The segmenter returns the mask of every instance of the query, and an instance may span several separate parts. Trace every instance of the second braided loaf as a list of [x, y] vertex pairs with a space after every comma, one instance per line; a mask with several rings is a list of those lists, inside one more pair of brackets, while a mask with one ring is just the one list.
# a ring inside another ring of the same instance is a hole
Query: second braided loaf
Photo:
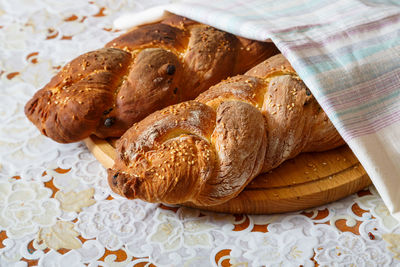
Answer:
[[276, 167], [286, 160], [294, 157], [302, 152], [328, 150], [343, 144], [343, 140], [307, 88], [285, 58], [280, 54], [261, 63], [243, 75], [235, 76], [212, 87], [192, 101], [174, 105], [152, 114], [128, 130], [120, 139], [117, 146], [117, 156], [114, 167], [109, 170], [109, 184], [114, 191], [128, 198], [138, 198], [151, 202], [161, 202], [174, 204], [189, 202], [199, 206], [220, 204], [236, 196], [255, 177]]

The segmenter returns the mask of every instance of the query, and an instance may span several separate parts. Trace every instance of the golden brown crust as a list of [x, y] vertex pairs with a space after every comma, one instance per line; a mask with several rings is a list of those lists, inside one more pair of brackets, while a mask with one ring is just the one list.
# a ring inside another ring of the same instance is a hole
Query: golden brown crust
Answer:
[[185, 87], [184, 96], [185, 99], [193, 99], [200, 93], [206, 90], [212, 85], [227, 77], [223, 74], [229, 73], [228, 77], [233, 74], [232, 66], [235, 64], [238, 45], [237, 38], [230, 34], [215, 29], [209, 26], [203, 25], [199, 25], [195, 27], [190, 28], [190, 38], [188, 46], [189, 48], [183, 57], [184, 64], [186, 67], [185, 71], [189, 74], [185, 76], [183, 83]]
[[[146, 123], [140, 123], [131, 127], [129, 135], [123, 135], [117, 144], [117, 148], [120, 152], [118, 158], [115, 162], [116, 166], [115, 171], [110, 171], [109, 182], [116, 192], [129, 198], [134, 198], [140, 196], [154, 202], [166, 201], [164, 202], [174, 203], [187, 196], [194, 193], [189, 190], [202, 185], [202, 180], [208, 180], [213, 172], [213, 164], [215, 157], [208, 141], [215, 126], [215, 111], [206, 105], [194, 101], [190, 101], [168, 107], [152, 114], [145, 118]], [[197, 177], [200, 183], [190, 185], [193, 181], [191, 177]], [[129, 179], [133, 172], [138, 179]], [[160, 183], [165, 185], [157, 189]]]
[[143, 25], [116, 38], [105, 45], [107, 47], [112, 47], [121, 49], [127, 51], [132, 51], [149, 47], [161, 47], [166, 49], [171, 50], [182, 52], [186, 49], [189, 38], [187, 31], [162, 23], [157, 23], [155, 24]]
[[167, 13], [169, 14], [163, 19], [161, 23], [169, 25], [177, 28], [184, 29], [191, 25], [198, 24], [197, 22], [192, 20], [185, 17], [175, 15], [171, 13]]
[[39, 90], [27, 104], [25, 110], [27, 117], [40, 129], [42, 133], [59, 142], [66, 143], [82, 140], [92, 134], [102, 137], [119, 137], [134, 123], [142, 119], [149, 114], [166, 106], [195, 98], [200, 93], [206, 90], [212, 85], [229, 76], [244, 72], [266, 58], [277, 53], [276, 47], [272, 44], [246, 40], [176, 15], [172, 15], [159, 22], [137, 27], [106, 44], [106, 48], [87, 53], [78, 57], [64, 67], [43, 89]]
[[118, 49], [108, 48], [104, 48], [96, 51], [87, 53], [75, 59], [65, 66], [43, 89], [39, 90], [25, 106], [25, 112], [29, 119], [40, 129], [42, 133], [59, 142], [66, 143], [72, 140], [80, 140], [86, 137], [93, 132], [101, 121], [105, 121], [108, 115], [103, 112], [108, 110], [113, 106], [114, 94], [118, 87], [123, 76], [127, 73], [132, 56], [128, 53]]
[[245, 74], [230, 78], [212, 87], [197, 97], [195, 101], [184, 102], [178, 105], [174, 105], [152, 114], [127, 131], [121, 138], [117, 146], [118, 157], [113, 168], [109, 170], [109, 182], [112, 190], [128, 198], [138, 198], [152, 202], [161, 202], [173, 204], [191, 202], [199, 206], [220, 204], [234, 197], [257, 175], [275, 168], [284, 161], [306, 151], [322, 151], [342, 145], [343, 141], [314, 98], [285, 58], [281, 55], [277, 55], [258, 65]]
[[[149, 114], [164, 107], [175, 103], [180, 102], [180, 96], [174, 91], [180, 83], [182, 78], [183, 69], [182, 65], [174, 54], [163, 49], [157, 48], [149, 48], [139, 52], [129, 72], [123, 80], [116, 95], [112, 111], [107, 115], [116, 119], [112, 127], [108, 127], [102, 122], [96, 130], [95, 134], [100, 137], [104, 138], [110, 136], [120, 136], [131, 126], [133, 122], [139, 121]], [[175, 72], [172, 76], [168, 69], [173, 65]]]
[[266, 124], [262, 115], [253, 105], [239, 101], [231, 101], [227, 100], [220, 104], [217, 109], [216, 124], [210, 141], [219, 160], [214, 162], [218, 166], [215, 166], [216, 171], [214, 175], [204, 183], [204, 188], [196, 198], [191, 201], [199, 205], [211, 205], [224, 202], [234, 197], [241, 192], [246, 185], [261, 171], [263, 164], [265, 151], [267, 144]]

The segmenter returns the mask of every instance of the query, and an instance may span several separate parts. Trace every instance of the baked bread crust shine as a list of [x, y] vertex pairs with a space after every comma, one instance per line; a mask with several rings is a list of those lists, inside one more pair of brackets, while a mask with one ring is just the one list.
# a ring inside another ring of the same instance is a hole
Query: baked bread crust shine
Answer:
[[58, 142], [67, 143], [81, 140], [92, 134], [102, 138], [120, 136], [134, 123], [141, 120], [153, 112], [170, 105], [193, 99], [212, 85], [229, 76], [244, 72], [261, 61], [279, 52], [273, 44], [251, 41], [175, 15], [171, 15], [158, 23], [140, 26], [111, 41], [104, 48], [81, 55], [66, 65], [43, 89], [39, 90], [25, 106], [25, 114], [39, 129], [44, 134]]

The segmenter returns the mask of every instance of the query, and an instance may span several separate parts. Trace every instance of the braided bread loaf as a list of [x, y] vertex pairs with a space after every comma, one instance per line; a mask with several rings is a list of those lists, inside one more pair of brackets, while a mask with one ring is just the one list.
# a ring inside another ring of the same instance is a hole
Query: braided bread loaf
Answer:
[[195, 98], [212, 85], [229, 76], [244, 72], [263, 60], [279, 52], [273, 44], [253, 41], [231, 35], [208, 26], [174, 15], [172, 15], [158, 23], [138, 27], [108, 43], [104, 48], [81, 55], [65, 66], [43, 89], [39, 90], [25, 106], [25, 114], [44, 134], [58, 142], [66, 143], [78, 141], [94, 134], [101, 138], [121, 136], [131, 125], [153, 112], [169, 105]]
[[173, 204], [191, 202], [198, 206], [206, 206], [220, 204], [236, 196], [257, 175], [275, 168], [284, 161], [294, 157], [302, 152], [327, 150], [342, 145], [343, 141], [314, 98], [287, 61], [282, 55], [276, 55], [253, 68], [245, 74], [230, 78], [212, 87], [194, 100], [167, 107], [152, 114], [131, 128], [122, 136], [117, 145], [117, 156], [114, 167], [109, 170], [109, 183], [113, 191], [128, 198], [137, 198], [151, 202], [161, 202]]

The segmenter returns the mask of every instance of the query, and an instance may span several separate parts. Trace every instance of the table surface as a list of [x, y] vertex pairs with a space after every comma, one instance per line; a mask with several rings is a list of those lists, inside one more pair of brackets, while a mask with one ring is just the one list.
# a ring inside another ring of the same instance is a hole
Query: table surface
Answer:
[[126, 12], [139, 11], [157, 4], [164, 4], [169, 1], [137, 1], [121, 0], [85, 1], [16, 0], [12, 1], [0, 1], [0, 225], [0, 266], [99, 266], [258, 266], [262, 265], [275, 266], [400, 266], [400, 225], [389, 213], [375, 189], [371, 187], [334, 203], [304, 211], [278, 215], [234, 215], [203, 212], [193, 209], [145, 203], [138, 200], [125, 200], [110, 192], [106, 180], [105, 170], [88, 151], [83, 143], [65, 145], [56, 143], [43, 136], [25, 117], [23, 111], [24, 105], [37, 89], [41, 88], [62, 66], [81, 53], [99, 48], [120, 33], [111, 27], [113, 20]]

